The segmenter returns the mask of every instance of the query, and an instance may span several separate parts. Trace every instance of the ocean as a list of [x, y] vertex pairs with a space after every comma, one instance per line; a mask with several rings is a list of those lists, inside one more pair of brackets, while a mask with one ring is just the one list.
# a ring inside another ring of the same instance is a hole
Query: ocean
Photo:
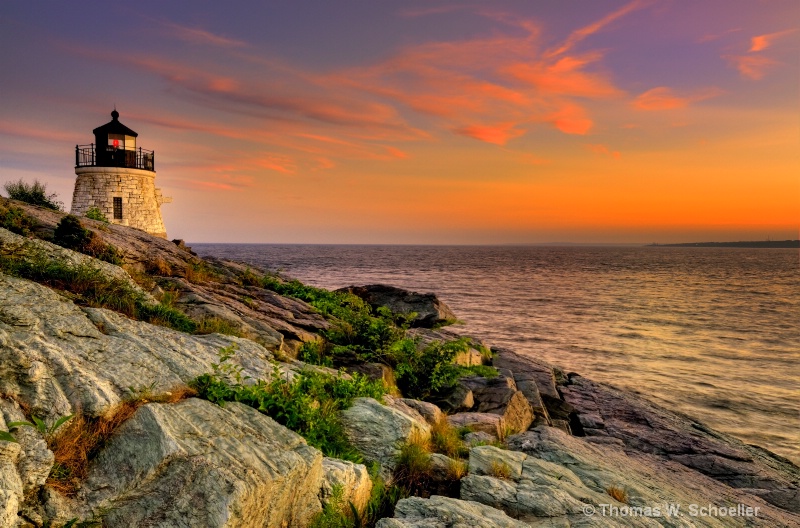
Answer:
[[759, 445], [799, 463], [800, 459], [800, 272], [797, 249], [620, 247], [268, 245], [256, 244], [193, 244], [197, 253], [242, 261], [281, 272], [312, 285], [332, 289], [350, 285], [385, 283], [416, 291], [436, 293], [464, 323], [450, 327], [457, 332], [482, 338], [491, 346], [501, 346], [544, 359], [568, 371], [632, 391], [749, 443]]

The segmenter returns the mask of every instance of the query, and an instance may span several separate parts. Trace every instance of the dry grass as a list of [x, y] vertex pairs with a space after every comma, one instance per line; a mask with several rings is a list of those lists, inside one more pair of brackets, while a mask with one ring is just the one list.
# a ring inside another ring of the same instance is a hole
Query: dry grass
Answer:
[[211, 269], [207, 263], [203, 261], [193, 262], [188, 263], [185, 269], [185, 277], [189, 282], [198, 284], [202, 283], [219, 281], [219, 276]]
[[149, 274], [159, 276], [166, 277], [172, 275], [172, 269], [169, 263], [161, 257], [155, 256], [148, 260], [145, 264], [145, 269]]
[[511, 475], [511, 468], [504, 462], [493, 461], [489, 471], [491, 475], [496, 478], [503, 479], [509, 479]]
[[615, 486], [611, 486], [607, 488], [606, 487], [606, 491], [612, 498], [621, 503], [628, 503], [628, 496], [627, 492], [623, 487]]
[[48, 446], [54, 454], [55, 464], [46, 483], [63, 494], [73, 496], [81, 483], [87, 476], [89, 462], [107, 443], [119, 427], [132, 416], [135, 411], [144, 404], [152, 402], [163, 403], [175, 403], [196, 394], [194, 390], [186, 386], [181, 386], [157, 396], [145, 391], [121, 403], [104, 417], [90, 418], [78, 414], [63, 426], [53, 438], [49, 439]]
[[197, 334], [206, 334], [217, 333], [239, 337], [243, 336], [242, 330], [233, 323], [217, 317], [208, 317], [202, 319], [197, 325], [195, 332]]
[[432, 451], [443, 454], [451, 458], [460, 458], [468, 455], [468, 449], [465, 445], [458, 431], [448, 422], [446, 418], [441, 418], [436, 424], [432, 426], [431, 435]]
[[432, 466], [430, 455], [430, 443], [420, 435], [414, 433], [401, 448], [400, 453], [397, 458], [394, 474], [396, 483], [414, 495], [427, 492], [431, 480]]
[[451, 460], [448, 464], [447, 470], [447, 474], [448, 478], [454, 481], [458, 481], [468, 474], [468, 462], [461, 460]]

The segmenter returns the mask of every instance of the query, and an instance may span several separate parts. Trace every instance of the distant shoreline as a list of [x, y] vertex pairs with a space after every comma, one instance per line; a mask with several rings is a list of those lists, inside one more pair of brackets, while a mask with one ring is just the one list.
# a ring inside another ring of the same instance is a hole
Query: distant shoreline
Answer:
[[656, 243], [648, 245], [648, 247], [705, 247], [750, 248], [800, 248], [800, 240], [784, 240], [782, 241], [750, 241], [728, 242], [706, 242], [690, 243], [658, 244]]

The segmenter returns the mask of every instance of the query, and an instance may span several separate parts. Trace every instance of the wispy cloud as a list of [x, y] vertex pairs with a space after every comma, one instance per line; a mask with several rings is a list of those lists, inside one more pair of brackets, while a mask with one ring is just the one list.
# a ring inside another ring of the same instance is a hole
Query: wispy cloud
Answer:
[[574, 46], [593, 34], [596, 33], [616, 20], [632, 12], [645, 7], [648, 3], [641, 0], [634, 0], [621, 8], [590, 24], [572, 32], [568, 38], [559, 46], [546, 52], [544, 57], [553, 57], [570, 51]]
[[668, 110], [687, 107], [689, 104], [711, 98], [719, 95], [723, 92], [716, 88], [710, 88], [687, 95], [677, 95], [671, 88], [661, 86], [651, 89], [639, 95], [632, 103], [633, 107], [640, 110]]
[[768, 49], [773, 44], [776, 39], [790, 34], [798, 30], [796, 29], [789, 29], [781, 31], [752, 37], [751, 40], [750, 52], [759, 52]]
[[726, 55], [725, 57], [739, 72], [744, 77], [753, 80], [760, 80], [765, 76], [768, 70], [776, 65], [778, 62], [762, 55]]
[[524, 134], [524, 130], [514, 128], [515, 123], [502, 123], [493, 125], [472, 125], [460, 128], [454, 130], [455, 133], [477, 139], [489, 143], [500, 145], [506, 144], [509, 140]]
[[166, 21], [159, 21], [168, 36], [187, 42], [194, 44], [215, 46], [225, 48], [233, 48], [244, 47], [248, 45], [243, 41], [222, 36], [200, 28], [189, 27]]
[[621, 153], [618, 151], [613, 151], [603, 144], [586, 144], [587, 149], [596, 154], [607, 157], [610, 157], [614, 159], [618, 159], [621, 157]]

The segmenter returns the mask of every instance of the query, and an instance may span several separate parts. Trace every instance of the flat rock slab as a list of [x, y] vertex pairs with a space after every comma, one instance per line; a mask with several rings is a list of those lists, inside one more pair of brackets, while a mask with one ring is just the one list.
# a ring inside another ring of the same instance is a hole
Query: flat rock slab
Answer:
[[192, 335], [130, 319], [118, 313], [99, 308], [82, 308], [50, 289], [36, 283], [0, 274], [0, 391], [29, 406], [41, 417], [52, 423], [61, 416], [75, 413], [78, 409], [91, 416], [101, 415], [137, 390], [162, 393], [211, 371], [221, 349], [233, 345], [239, 347], [231, 361], [244, 367], [246, 374], [260, 379], [272, 373], [272, 353], [250, 340], [216, 334], [202, 336]]
[[149, 404], [142, 407], [123, 425], [93, 463], [82, 493], [93, 510], [106, 511], [103, 525], [111, 527], [148, 526], [169, 528], [196, 527], [264, 527], [305, 526], [313, 515], [321, 510], [318, 494], [322, 483], [322, 453], [306, 444], [303, 438], [253, 409], [238, 403], [228, 403], [224, 408], [203, 400], [190, 399], [173, 405]]
[[375, 528], [529, 528], [529, 524], [513, 519], [503, 512], [494, 508], [475, 502], [434, 495], [427, 499], [412, 497], [398, 501], [395, 510], [395, 518], [380, 519]]
[[565, 401], [576, 412], [587, 436], [611, 438], [622, 441], [627, 451], [656, 454], [664, 460], [677, 463], [734, 488], [746, 489], [753, 494], [776, 506], [800, 514], [800, 469], [789, 461], [759, 448], [747, 445], [732, 437], [710, 429], [701, 423], [686, 416], [674, 413], [642, 398], [587, 379], [576, 375], [570, 375], [568, 384], [561, 387]]
[[449, 415], [447, 418], [450, 424], [456, 428], [468, 428], [473, 432], [482, 432], [487, 433], [496, 438], [503, 438], [505, 431], [505, 421], [501, 415], [490, 413], [481, 413], [465, 412]]

